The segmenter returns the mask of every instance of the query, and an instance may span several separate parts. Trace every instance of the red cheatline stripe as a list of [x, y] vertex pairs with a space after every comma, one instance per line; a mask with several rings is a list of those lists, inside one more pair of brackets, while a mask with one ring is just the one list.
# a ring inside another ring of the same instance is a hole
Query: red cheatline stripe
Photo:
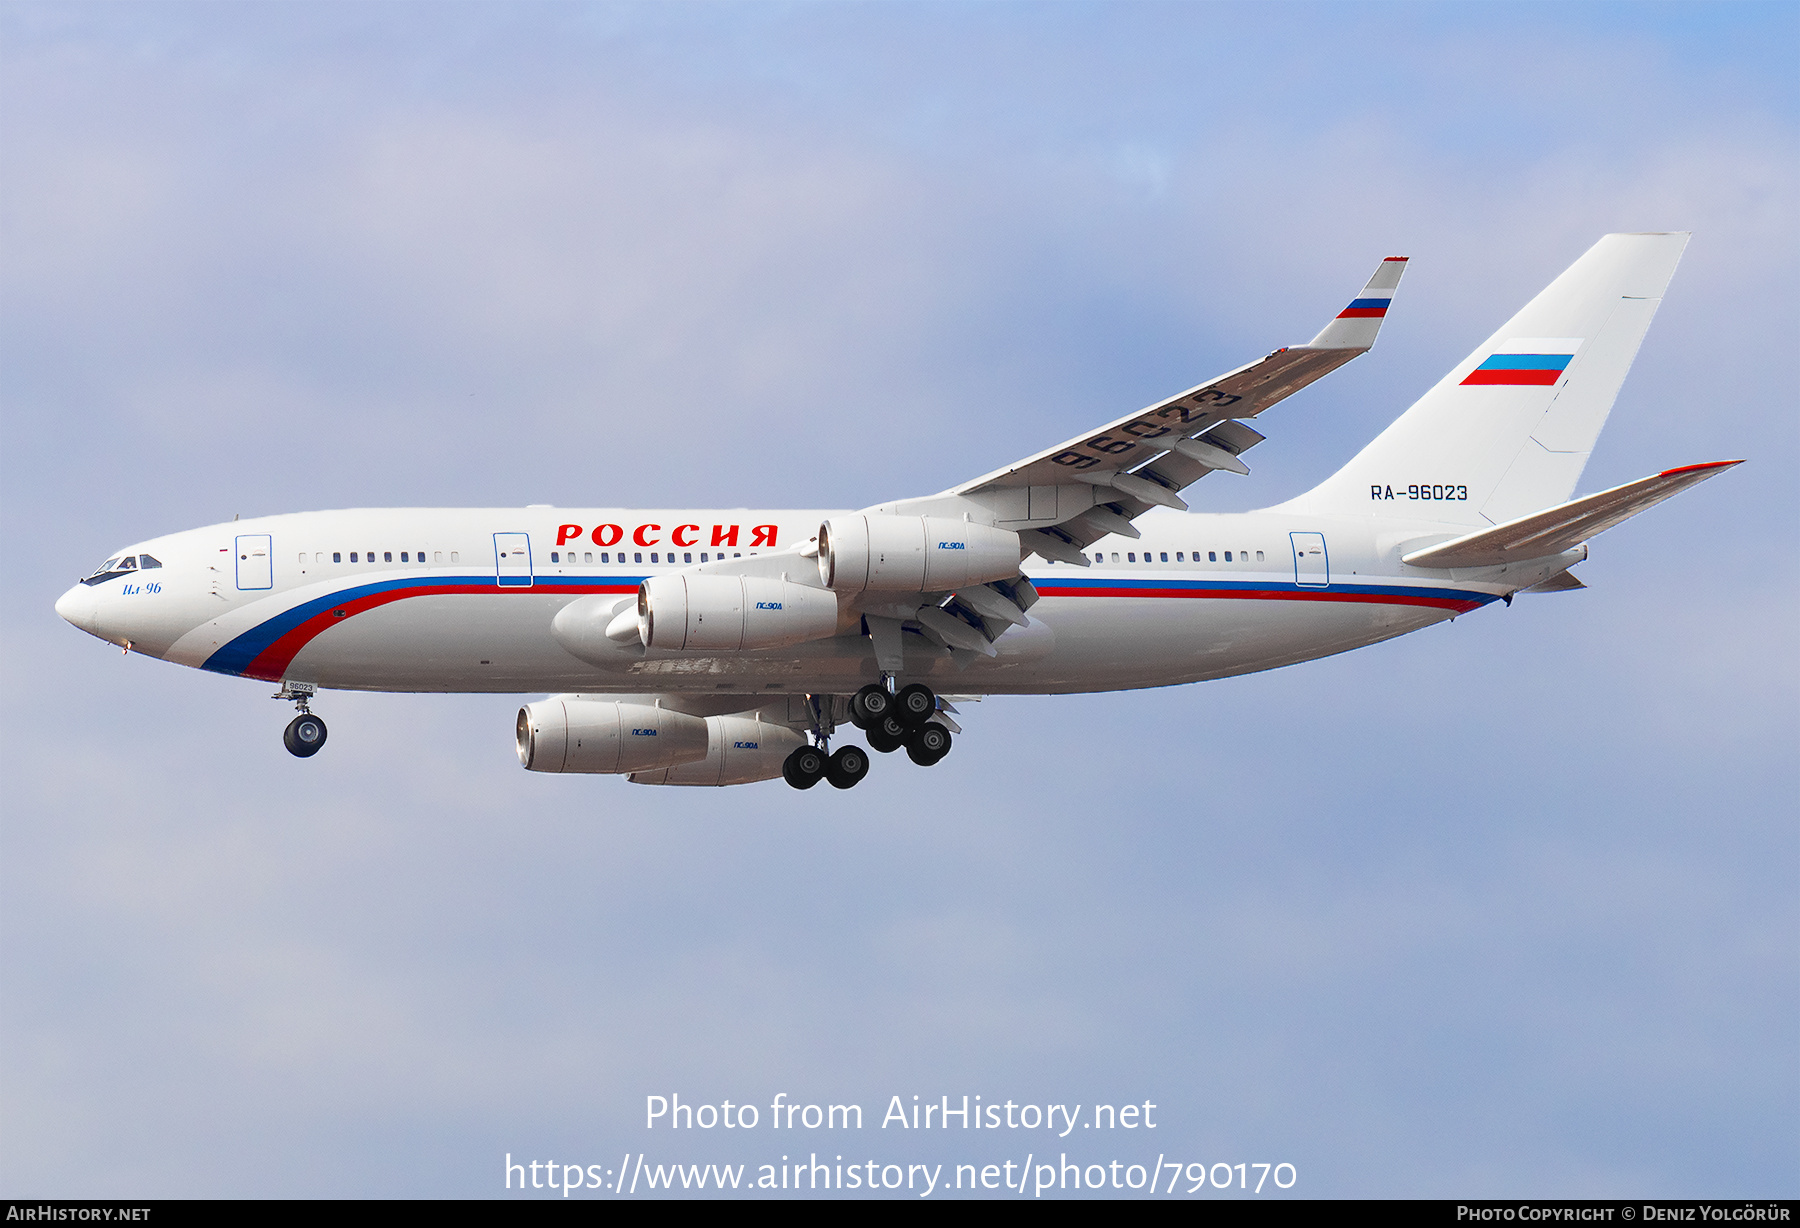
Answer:
[[[488, 583], [482, 584], [433, 586], [429, 588], [405, 588], [384, 590], [350, 599], [306, 620], [279, 637], [257, 655], [244, 670], [244, 676], [265, 681], [280, 681], [295, 655], [314, 638], [333, 625], [367, 610], [411, 597], [468, 594], [543, 594], [553, 590], [523, 586], [502, 588]], [[635, 586], [614, 586], [611, 590], [623, 594], [635, 591]], [[584, 589], [583, 595], [610, 590], [602, 587]]]
[[1384, 318], [1386, 308], [1348, 308], [1340, 314], [1339, 319], [1350, 318]]

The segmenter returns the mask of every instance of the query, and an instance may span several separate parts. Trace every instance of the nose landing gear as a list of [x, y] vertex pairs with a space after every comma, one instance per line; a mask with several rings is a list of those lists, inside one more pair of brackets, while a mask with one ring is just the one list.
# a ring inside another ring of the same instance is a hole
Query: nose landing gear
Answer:
[[309, 702], [316, 689], [310, 684], [283, 680], [282, 688], [272, 698], [295, 702], [298, 714], [285, 729], [283, 735], [283, 744], [292, 755], [302, 758], [310, 757], [318, 752], [326, 742], [328, 731], [323, 720], [310, 712]]
[[305, 713], [296, 717], [287, 727], [283, 735], [283, 741], [287, 750], [297, 757], [305, 758], [316, 754], [324, 745], [327, 735], [325, 723], [316, 715]]

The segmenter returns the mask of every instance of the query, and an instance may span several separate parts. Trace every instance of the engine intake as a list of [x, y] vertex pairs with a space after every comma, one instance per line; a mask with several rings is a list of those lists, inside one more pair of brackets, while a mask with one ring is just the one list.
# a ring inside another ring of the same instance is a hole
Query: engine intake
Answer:
[[910, 592], [944, 591], [1017, 576], [1022, 553], [1017, 532], [950, 518], [857, 515], [832, 518], [821, 526], [818, 541], [818, 564], [822, 583], [837, 593], [854, 593], [866, 590]]
[[637, 609], [640, 636], [645, 647], [671, 650], [728, 652], [785, 647], [834, 635], [838, 626], [838, 601], [833, 593], [783, 580], [749, 576], [684, 575], [680, 573], [653, 577], [640, 584]]
[[518, 759], [527, 770], [564, 773], [630, 773], [671, 767], [706, 758], [709, 750], [708, 722], [698, 717], [648, 705], [565, 696], [558, 696], [521, 707], [516, 724]]

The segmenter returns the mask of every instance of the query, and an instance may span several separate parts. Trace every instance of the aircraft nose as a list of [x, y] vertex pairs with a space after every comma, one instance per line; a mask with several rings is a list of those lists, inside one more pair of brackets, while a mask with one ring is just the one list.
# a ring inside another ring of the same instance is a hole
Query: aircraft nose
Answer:
[[55, 612], [69, 623], [91, 634], [98, 634], [96, 627], [96, 607], [97, 603], [93, 589], [78, 583], [62, 595], [55, 604]]

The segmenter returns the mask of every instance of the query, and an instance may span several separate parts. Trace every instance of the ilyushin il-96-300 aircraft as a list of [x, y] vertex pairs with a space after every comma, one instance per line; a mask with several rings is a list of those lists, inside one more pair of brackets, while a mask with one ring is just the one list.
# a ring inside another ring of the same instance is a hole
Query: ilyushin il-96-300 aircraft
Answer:
[[56, 603], [65, 620], [128, 651], [271, 684], [299, 708], [283, 739], [296, 757], [318, 752], [327, 729], [309, 705], [319, 691], [554, 693], [517, 711], [517, 756], [530, 771], [620, 774], [639, 784], [719, 786], [782, 778], [795, 788], [855, 786], [870, 769], [868, 751], [839, 737], [853, 725], [871, 750], [935, 765], [961, 732], [954, 700], [990, 695], [1094, 692], [1188, 683], [1272, 669], [1387, 640], [1516, 595], [1583, 588], [1571, 572], [1596, 534], [1740, 461], [1685, 465], [1577, 499], [1573, 491], [1689, 237], [1679, 232], [1606, 235], [1327, 481], [1287, 502], [1247, 514], [1191, 514], [1180, 492], [1216, 471], [1242, 475], [1270, 407], [1371, 348], [1407, 263], [1385, 258], [1364, 289], [1316, 336], [942, 493], [842, 511], [555, 508], [338, 510], [270, 516], [160, 536], [117, 551]]

